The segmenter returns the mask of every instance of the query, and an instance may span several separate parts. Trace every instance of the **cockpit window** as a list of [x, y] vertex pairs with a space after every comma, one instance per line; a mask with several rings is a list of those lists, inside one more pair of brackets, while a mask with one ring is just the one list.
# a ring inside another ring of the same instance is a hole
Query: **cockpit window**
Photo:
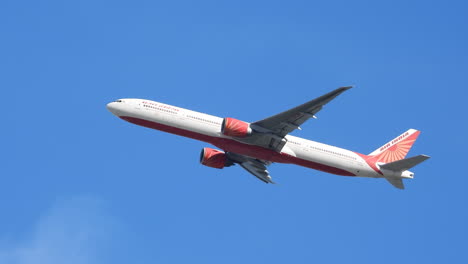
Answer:
[[119, 102], [119, 103], [123, 101], [119, 99], [114, 102]]

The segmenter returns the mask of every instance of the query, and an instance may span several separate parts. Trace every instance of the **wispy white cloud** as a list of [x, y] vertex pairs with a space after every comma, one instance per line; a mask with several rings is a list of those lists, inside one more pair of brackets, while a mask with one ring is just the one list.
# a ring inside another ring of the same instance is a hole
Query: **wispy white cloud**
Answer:
[[31, 235], [27, 236], [24, 241], [14, 241], [0, 246], [0, 264], [92, 264], [103, 263], [103, 257], [110, 248], [109, 244], [112, 243], [112, 239], [118, 229], [114, 219], [108, 214], [103, 202], [93, 197], [79, 197], [77, 198], [60, 200], [47, 211], [38, 221]]

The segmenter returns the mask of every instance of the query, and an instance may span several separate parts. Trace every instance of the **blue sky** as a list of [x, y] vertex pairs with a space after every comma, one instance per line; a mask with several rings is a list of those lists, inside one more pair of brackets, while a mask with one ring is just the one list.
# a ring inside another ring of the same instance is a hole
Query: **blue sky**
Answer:
[[[465, 1], [398, 1], [1, 1], [0, 6], [0, 61], [2, 96], [2, 168], [0, 190], [0, 263], [25, 264], [49, 263], [329, 263], [467, 263], [468, 232], [466, 155], [468, 127], [466, 116], [466, 77], [468, 70], [468, 6]], [[249, 121], [255, 121], [297, 105], [343, 85], [357, 85], [327, 106], [295, 135], [364, 153], [368, 153], [409, 128], [420, 129], [422, 133], [409, 155], [428, 154], [433, 158], [414, 169], [416, 179], [406, 182], [407, 190], [397, 190], [383, 180], [341, 177], [291, 165], [273, 164], [270, 169], [277, 185], [265, 185], [236, 166], [219, 171], [198, 164], [199, 151], [207, 144], [132, 125], [116, 118], [104, 108], [107, 102], [124, 97], [146, 98], [223, 117], [230, 116]]]

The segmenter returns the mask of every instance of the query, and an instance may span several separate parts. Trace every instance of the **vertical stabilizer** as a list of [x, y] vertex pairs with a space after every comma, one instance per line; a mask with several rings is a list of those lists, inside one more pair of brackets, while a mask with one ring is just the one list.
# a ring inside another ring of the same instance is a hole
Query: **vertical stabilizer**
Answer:
[[372, 157], [376, 162], [387, 163], [393, 162], [399, 160], [404, 159], [414, 143], [419, 135], [420, 131], [413, 129], [409, 129], [409, 130], [377, 149], [368, 155]]

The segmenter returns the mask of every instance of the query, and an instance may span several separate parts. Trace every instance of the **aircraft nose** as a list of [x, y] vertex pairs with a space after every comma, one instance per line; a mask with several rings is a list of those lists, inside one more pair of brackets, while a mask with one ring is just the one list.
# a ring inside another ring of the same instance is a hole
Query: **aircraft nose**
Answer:
[[119, 116], [118, 115], [117, 103], [115, 102], [110, 102], [112, 103], [108, 103], [106, 106], [106, 107], [109, 111], [115, 115]]

